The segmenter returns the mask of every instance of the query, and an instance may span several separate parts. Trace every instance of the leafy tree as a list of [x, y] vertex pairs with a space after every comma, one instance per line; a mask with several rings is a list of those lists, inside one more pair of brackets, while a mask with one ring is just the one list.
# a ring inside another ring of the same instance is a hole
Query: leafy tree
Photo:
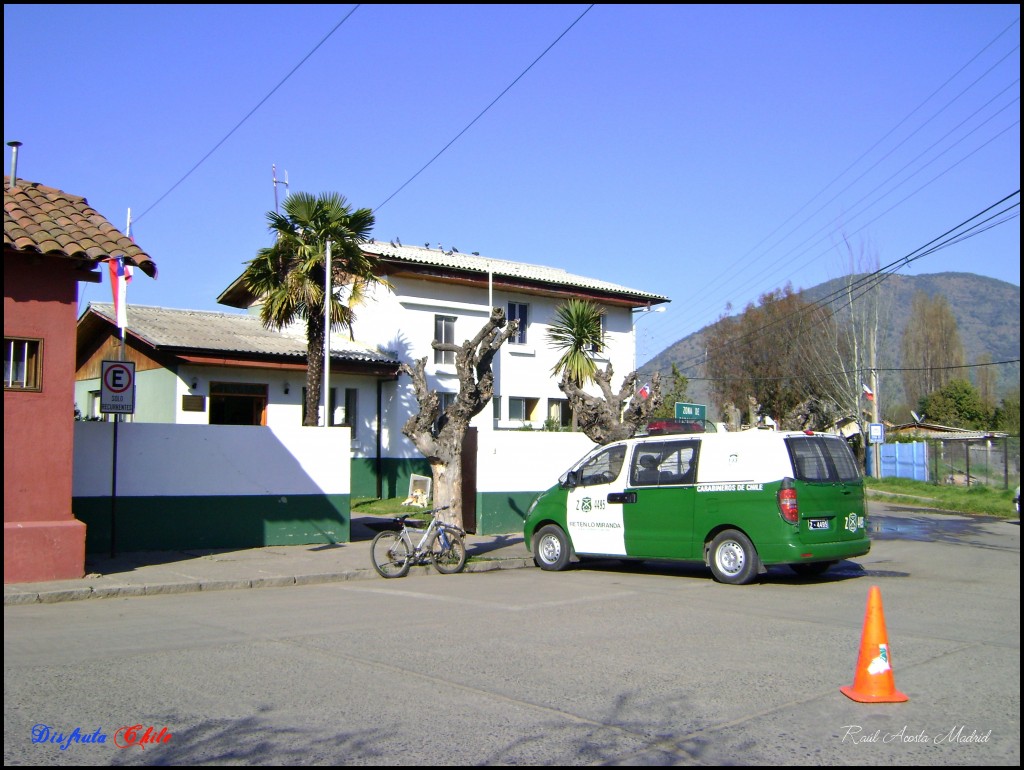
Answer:
[[982, 403], [989, 412], [994, 412], [997, 404], [996, 372], [992, 364], [992, 357], [990, 353], [986, 352], [979, 355], [976, 359], [977, 366], [974, 371], [975, 385]]
[[728, 404], [751, 404], [752, 410], [773, 418], [780, 427], [805, 427], [788, 425], [785, 418], [810, 399], [819, 398], [820, 387], [816, 379], [817, 364], [804, 348], [836, 339], [828, 329], [831, 319], [828, 312], [805, 301], [787, 284], [783, 289], [766, 293], [759, 298], [759, 305], [749, 304], [739, 316], [723, 316], [711, 329], [708, 336], [707, 372], [712, 379], [711, 396], [720, 409]]
[[1020, 390], [1019, 386], [1010, 390], [1002, 400], [1000, 405], [996, 410], [993, 421], [995, 429], [1016, 436], [1020, 437]]
[[[618, 392], [613, 392], [611, 384], [613, 370], [610, 362], [602, 372], [592, 357], [604, 344], [601, 308], [587, 300], [570, 299], [556, 307], [556, 319], [547, 332], [549, 346], [563, 352], [551, 373], [560, 376], [559, 387], [568, 399], [573, 417], [573, 424], [599, 445], [634, 435], [639, 427], [647, 422], [660, 400], [660, 378], [657, 374], [652, 377], [649, 393], [639, 396], [637, 391], [638, 375], [635, 371], [626, 376]], [[596, 397], [583, 389], [590, 382], [596, 383], [602, 394]]]
[[955, 377], [954, 368], [964, 365], [964, 352], [960, 339], [956, 319], [946, 298], [942, 296], [929, 297], [926, 293], [918, 291], [912, 300], [911, 315], [903, 334], [902, 343], [902, 365], [905, 396], [909, 404], [917, 404], [926, 396], [940, 390]]
[[949, 426], [976, 429], [987, 429], [992, 414], [985, 408], [977, 391], [968, 380], [956, 379], [949, 382], [939, 390], [921, 399], [920, 406], [928, 421]]
[[442, 412], [440, 395], [429, 388], [426, 378], [426, 357], [419, 359], [414, 366], [403, 364], [400, 370], [412, 378], [414, 390], [419, 406], [419, 412], [408, 419], [402, 430], [427, 460], [431, 468], [434, 507], [449, 506], [443, 518], [462, 527], [462, 447], [466, 431], [472, 418], [482, 411], [493, 395], [493, 359], [499, 349], [517, 330], [518, 322], [508, 322], [502, 308], [493, 308], [489, 319], [473, 338], [460, 345], [432, 342], [434, 350], [455, 352], [455, 368], [459, 379], [459, 393]]
[[[314, 195], [300, 192], [289, 196], [283, 204], [284, 214], [267, 212], [270, 230], [277, 236], [273, 246], [259, 250], [256, 257], [248, 262], [243, 277], [246, 287], [261, 300], [260, 317], [266, 327], [280, 329], [298, 320], [305, 321], [307, 342], [307, 367], [305, 425], [317, 426], [322, 383], [326, 332], [325, 314], [326, 244], [331, 242], [331, 324], [352, 331], [355, 314], [353, 308], [359, 302], [366, 287], [372, 283], [385, 283], [375, 273], [377, 259], [361, 250], [360, 245], [368, 240], [376, 219], [369, 208], [352, 210], [344, 197], [336, 193]], [[348, 293], [346, 303], [339, 296], [340, 292]]]
[[650, 415], [654, 418], [675, 419], [675, 404], [679, 402], [686, 403], [688, 399], [687, 393], [690, 380], [678, 370], [677, 366], [674, 362], [671, 367], [671, 387], [663, 396], [660, 402]]

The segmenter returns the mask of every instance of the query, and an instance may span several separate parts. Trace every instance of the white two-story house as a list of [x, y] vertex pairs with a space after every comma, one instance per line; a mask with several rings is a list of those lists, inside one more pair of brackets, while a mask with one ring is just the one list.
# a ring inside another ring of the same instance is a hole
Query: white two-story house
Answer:
[[[356, 311], [353, 343], [346, 332], [333, 332], [329, 424], [352, 428], [352, 495], [357, 496], [404, 496], [410, 473], [429, 475], [427, 464], [400, 429], [418, 407], [409, 377], [398, 374], [398, 365], [426, 357], [428, 382], [446, 399], [454, 397], [458, 387], [453, 354], [432, 350], [433, 340], [460, 343], [474, 336], [485, 322], [492, 306], [502, 307], [520, 328], [495, 358], [495, 395], [492, 405], [472, 421], [478, 431], [559, 429], [571, 425], [571, 415], [553, 370], [560, 353], [548, 344], [547, 334], [559, 303], [572, 297], [592, 300], [604, 310], [605, 345], [593, 355], [601, 368], [611, 362], [618, 383], [635, 365], [635, 313], [668, 301], [666, 297], [539, 265], [493, 259], [455, 251], [370, 242], [362, 247], [380, 260], [380, 271], [392, 288], [374, 287]], [[248, 311], [247, 315], [129, 308], [126, 347], [138, 357], [140, 348], [148, 361], [135, 379], [142, 389], [148, 377], [160, 381], [163, 394], [148, 415], [137, 414], [135, 420], [188, 423], [302, 424], [305, 349], [301, 329], [272, 332], [258, 327], [258, 302], [239, 277], [217, 298], [221, 304]], [[116, 335], [109, 306], [95, 305], [79, 321], [79, 409], [88, 414], [98, 388], [97, 361], [114, 356], [110, 347]]]

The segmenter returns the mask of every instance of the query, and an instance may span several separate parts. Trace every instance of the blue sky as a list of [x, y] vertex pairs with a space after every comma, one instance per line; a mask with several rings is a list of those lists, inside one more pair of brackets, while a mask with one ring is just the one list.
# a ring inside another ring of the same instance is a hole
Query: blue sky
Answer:
[[[1019, 5], [925, 5], [904, 6], [480, 5], [4, 5], [4, 140], [21, 140], [17, 175], [80, 195], [122, 230], [131, 207], [135, 240], [160, 264], [158, 281], [141, 276], [130, 286], [129, 303], [222, 311], [215, 299], [269, 239], [265, 214], [274, 208], [273, 165], [294, 191], [339, 191], [355, 206], [375, 209], [375, 237], [551, 266], [671, 297], [667, 310], [637, 320], [640, 363], [672, 343], [787, 282], [800, 289], [850, 272], [844, 239], [879, 266], [894, 263], [1019, 190]], [[904, 275], [966, 270], [1020, 285], [1019, 220], [1015, 206], [991, 229], [907, 264]], [[108, 285], [87, 285], [83, 302], [111, 300]]]

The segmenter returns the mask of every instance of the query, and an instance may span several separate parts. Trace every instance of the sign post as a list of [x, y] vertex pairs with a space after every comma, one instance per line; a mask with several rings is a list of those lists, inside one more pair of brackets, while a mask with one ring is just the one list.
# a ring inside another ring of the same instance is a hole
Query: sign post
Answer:
[[113, 424], [113, 450], [111, 496], [110, 549], [111, 558], [115, 558], [117, 477], [118, 427], [122, 414], [133, 414], [135, 410], [135, 362], [119, 361], [103, 361], [101, 367], [101, 390], [100, 409], [101, 413], [115, 413]]
[[868, 427], [869, 429], [868, 436], [872, 451], [873, 469], [872, 477], [876, 478], [881, 478], [881, 456], [880, 447], [885, 441], [884, 423], [870, 423]]

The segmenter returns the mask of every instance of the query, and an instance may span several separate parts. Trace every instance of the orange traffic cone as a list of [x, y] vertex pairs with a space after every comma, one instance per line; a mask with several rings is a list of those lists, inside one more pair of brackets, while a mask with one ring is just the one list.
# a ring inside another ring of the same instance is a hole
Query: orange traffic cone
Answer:
[[853, 700], [861, 703], [907, 702], [909, 697], [895, 689], [894, 678], [885, 625], [880, 589], [876, 586], [870, 588], [858, 661], [853, 685], [840, 687], [841, 692]]

